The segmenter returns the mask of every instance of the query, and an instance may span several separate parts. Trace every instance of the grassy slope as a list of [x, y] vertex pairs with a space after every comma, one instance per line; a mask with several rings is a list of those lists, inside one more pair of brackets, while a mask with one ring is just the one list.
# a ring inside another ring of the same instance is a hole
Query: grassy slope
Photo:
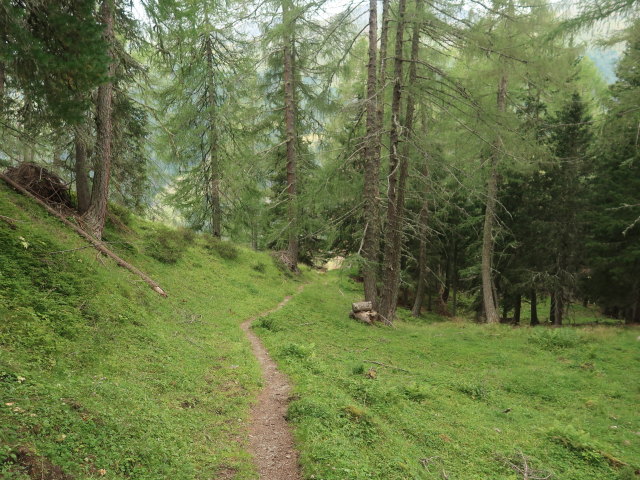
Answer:
[[[636, 478], [631, 467], [612, 466], [613, 457], [636, 468], [640, 466], [640, 419], [638, 415], [640, 366], [636, 328], [537, 329], [441, 322], [434, 317], [418, 321], [406, 317], [393, 329], [358, 325], [346, 317], [352, 300], [361, 296], [361, 287], [350, 282], [344, 273], [320, 276], [284, 309], [261, 320], [256, 330], [295, 384], [296, 400], [290, 405], [289, 418], [295, 424], [306, 477], [318, 479], [522, 479], [505, 463], [510, 457], [517, 463], [520, 452], [529, 457], [531, 467], [556, 474], [553, 478], [568, 480]], [[366, 359], [404, 368], [407, 372], [369, 364]]]
[[133, 246], [114, 244], [126, 258], [158, 280], [170, 295], [164, 300], [133, 276], [109, 261], [99, 262], [92, 248], [52, 255], [48, 252], [84, 247], [85, 243], [38, 207], [2, 185], [0, 189], [0, 213], [18, 220], [16, 231], [0, 221], [0, 478], [26, 478], [11, 462], [17, 446], [26, 446], [78, 478], [190, 479], [223, 477], [236, 471], [238, 479], [255, 478], [243, 444], [249, 402], [259, 386], [259, 369], [237, 324], [244, 318], [271, 307], [297, 287], [278, 272], [267, 255], [240, 249], [238, 258], [229, 261], [202, 247], [204, 240], [199, 237], [175, 265], [165, 265], [145, 255], [155, 248], [147, 239], [154, 227], [139, 221], [134, 225], [139, 234], [124, 235], [108, 229], [106, 236], [109, 241], [131, 241]]

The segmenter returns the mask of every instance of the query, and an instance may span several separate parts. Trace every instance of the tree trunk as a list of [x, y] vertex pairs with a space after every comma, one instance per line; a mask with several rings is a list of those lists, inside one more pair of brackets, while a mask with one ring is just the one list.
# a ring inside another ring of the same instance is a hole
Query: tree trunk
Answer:
[[384, 98], [384, 93], [386, 84], [387, 66], [388, 37], [390, 18], [390, 0], [382, 0], [382, 25], [380, 39], [380, 52], [378, 78], [378, 100], [377, 104], [378, 126], [379, 126], [377, 148], [378, 146], [378, 160], [380, 157], [381, 151], [384, 120], [384, 109], [385, 105]]
[[4, 100], [5, 78], [5, 64], [4, 62], [0, 62], [0, 105], [2, 104]]
[[[384, 268], [383, 286], [379, 312], [385, 324], [391, 324], [394, 319], [397, 305], [400, 276], [404, 197], [404, 190], [408, 168], [407, 157], [399, 152], [401, 143], [400, 114], [403, 71], [402, 51], [404, 31], [406, 0], [399, 0], [395, 47], [394, 74], [394, 84], [392, 100], [392, 121], [390, 133], [390, 151], [387, 204], [387, 229], [385, 237]], [[409, 130], [407, 123], [412, 121], [413, 107], [413, 102], [410, 98], [407, 102], [405, 125]], [[415, 34], [419, 35], [419, 30], [415, 26]], [[411, 66], [416, 66], [414, 61]]]
[[259, 250], [258, 249], [258, 228], [256, 223], [255, 220], [251, 220], [251, 241], [252, 249], [255, 251]]
[[531, 304], [530, 309], [530, 325], [535, 326], [540, 324], [537, 311], [537, 299], [536, 290], [532, 288], [530, 299]]
[[[484, 310], [487, 323], [497, 323], [499, 320], [492, 291], [492, 269], [493, 243], [493, 226], [495, 214], [495, 208], [497, 200], [497, 168], [499, 153], [499, 148], [502, 146], [499, 138], [495, 145], [491, 156], [489, 178], [487, 182], [487, 194], [483, 233], [481, 272]], [[497, 106], [498, 112], [504, 112], [506, 104], [507, 78], [503, 74], [499, 81], [497, 97]]]
[[497, 176], [495, 160], [492, 155], [491, 164], [491, 170], [487, 185], [487, 196], [485, 210], [483, 234], [481, 269], [483, 301], [485, 316], [487, 323], [498, 323], [498, 317], [494, 300], [492, 276], [493, 233], [493, 225], [495, 210], [497, 191]]
[[515, 297], [514, 306], [514, 312], [513, 323], [514, 325], [518, 325], [520, 324], [521, 316], [521, 306], [522, 298], [521, 294], [517, 294]]
[[555, 326], [561, 326], [563, 322], [564, 304], [562, 295], [562, 291], [555, 291], [551, 293], [550, 319], [550, 322]]
[[293, 270], [297, 270], [299, 250], [297, 228], [298, 224], [297, 193], [297, 178], [296, 174], [297, 162], [297, 138], [295, 122], [295, 114], [296, 110], [294, 88], [294, 69], [293, 48], [294, 44], [293, 33], [293, 21], [290, 17], [290, 9], [289, 0], [284, 0], [282, 5], [283, 11], [283, 22], [286, 32], [283, 46], [284, 68], [284, 106], [286, 143], [288, 212], [289, 227], [288, 240], [288, 254]]
[[505, 296], [503, 300], [502, 313], [501, 321], [504, 322], [506, 322], [508, 317], [509, 308], [508, 307], [508, 300], [506, 296]]
[[363, 244], [363, 255], [365, 262], [363, 270], [365, 299], [373, 304], [377, 309], [377, 277], [379, 254], [379, 210], [378, 206], [379, 188], [379, 175], [380, 161], [378, 144], [379, 140], [379, 129], [377, 107], [379, 102], [377, 93], [378, 83], [376, 71], [377, 67], [377, 0], [370, 0], [369, 11], [369, 40], [367, 82], [366, 124], [364, 180], [364, 212], [365, 226]]
[[205, 44], [207, 71], [206, 80], [206, 102], [208, 109], [208, 146], [209, 150], [208, 154], [209, 160], [209, 196], [211, 219], [211, 233], [213, 237], [221, 238], [221, 211], [220, 178], [218, 140], [216, 121], [216, 99], [214, 77], [215, 73], [213, 52], [211, 36], [208, 33]]
[[640, 289], [638, 286], [638, 282], [636, 281], [633, 286], [633, 292], [634, 298], [631, 310], [630, 316], [626, 319], [626, 323], [640, 323]]
[[458, 269], [457, 265], [458, 255], [458, 248], [456, 239], [454, 236], [453, 243], [453, 249], [452, 282], [452, 316], [456, 317], [457, 313], [457, 301], [458, 279]]
[[447, 252], [445, 266], [445, 283], [444, 287], [442, 291], [441, 298], [442, 303], [446, 306], [450, 295], [451, 285], [451, 252]]
[[114, 16], [111, 0], [103, 0], [100, 9], [101, 20], [104, 25], [104, 37], [109, 49], [110, 62], [108, 68], [108, 80], [98, 88], [97, 102], [97, 139], [96, 144], [98, 156], [94, 170], [94, 178], [90, 205], [84, 216], [84, 220], [90, 233], [97, 238], [101, 238], [104, 227], [108, 203], [112, 156], [112, 104], [113, 86], [112, 81], [115, 71], [115, 59], [113, 58], [114, 38], [113, 26]]
[[81, 215], [87, 212], [89, 207], [91, 198], [87, 159], [87, 143], [86, 138], [87, 132], [83, 125], [75, 127], [74, 137], [75, 149], [75, 177], [77, 200], [77, 207], [78, 211]]
[[[416, 291], [416, 295], [412, 311], [412, 315], [416, 317], [420, 316], [424, 299], [424, 295], [426, 288], [426, 280], [428, 272], [427, 265], [427, 243], [428, 211], [428, 203], [426, 192], [423, 192], [424, 200], [419, 216], [418, 224], [419, 246], [419, 276]], [[428, 175], [428, 169], [425, 158], [425, 182]]]

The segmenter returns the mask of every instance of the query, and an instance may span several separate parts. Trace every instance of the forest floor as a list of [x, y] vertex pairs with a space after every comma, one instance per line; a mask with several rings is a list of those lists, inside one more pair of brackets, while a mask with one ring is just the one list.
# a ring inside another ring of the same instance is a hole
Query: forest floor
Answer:
[[133, 275], [100, 256], [79, 237], [26, 198], [0, 184], [0, 213], [12, 219], [16, 229], [0, 221], [0, 478], [8, 480], [42, 478], [30, 465], [49, 462], [51, 469], [80, 480], [88, 478], [154, 480], [165, 479], [254, 479], [258, 476], [247, 445], [251, 408], [262, 386], [260, 366], [253, 355], [250, 342], [240, 327], [242, 321], [276, 306], [285, 296], [294, 294], [307, 275], [295, 279], [279, 270], [267, 253], [260, 253], [181, 230], [173, 230], [117, 212], [120, 222], [109, 222], [104, 238], [117, 253], [153, 277], [170, 295], [164, 299]]
[[[590, 326], [565, 328], [496, 326], [479, 325], [462, 318], [447, 319], [429, 313], [417, 319], [402, 309], [394, 328], [372, 327], [346, 320], [350, 302], [361, 298], [361, 284], [352, 281], [352, 271], [326, 273], [308, 286], [284, 308], [257, 321], [255, 329], [281, 368], [294, 382], [293, 399], [286, 416], [293, 425], [305, 478], [330, 479], [449, 479], [471, 480], [541, 478], [569, 480], [637, 478], [640, 455], [640, 417], [638, 413], [640, 366], [638, 327]], [[590, 321], [592, 314], [584, 311], [586, 317], [575, 318], [576, 323]]]
[[[259, 417], [260, 401], [274, 393], [280, 432], [292, 427], [294, 450], [287, 433], [282, 434], [284, 459], [290, 456], [291, 478], [350, 480], [458, 479], [463, 480], [516, 479], [553, 474], [552, 478], [568, 480], [636, 478], [640, 448], [638, 327], [595, 326], [560, 329], [478, 325], [461, 318], [447, 319], [430, 314], [415, 320], [403, 310], [394, 328], [364, 326], [347, 318], [351, 301], [361, 298], [361, 285], [353, 281], [350, 267], [326, 274], [307, 270], [297, 279], [278, 269], [268, 255], [141, 220], [114, 208], [119, 220], [109, 224], [104, 238], [116, 252], [157, 280], [170, 296], [164, 300], [130, 273], [99, 257], [83, 241], [27, 199], [0, 185], [0, 212], [14, 224], [0, 223], [0, 478], [9, 480], [46, 479], [259, 479], [261, 434], [257, 426], [271, 427], [272, 420]], [[576, 309], [575, 324], [592, 320], [592, 313]], [[278, 374], [274, 383], [268, 374], [277, 367], [290, 381], [291, 392]], [[288, 303], [259, 316], [292, 295]], [[260, 478], [279, 478], [265, 472]]]

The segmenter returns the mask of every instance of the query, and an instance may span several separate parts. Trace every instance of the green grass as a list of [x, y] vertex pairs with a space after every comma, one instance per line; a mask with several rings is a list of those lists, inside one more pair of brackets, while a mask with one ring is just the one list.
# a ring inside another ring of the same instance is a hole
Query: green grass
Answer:
[[170, 231], [139, 219], [130, 220], [131, 233], [122, 233], [111, 227], [104, 234], [115, 250], [158, 281], [170, 296], [164, 300], [136, 277], [105, 259], [98, 259], [93, 249], [51, 253], [87, 246], [80, 238], [29, 200], [0, 185], [0, 212], [16, 220], [16, 231], [0, 221], [0, 478], [28, 478], [14, 462], [18, 447], [25, 447], [78, 478], [139, 479], [207, 479], [233, 471], [238, 479], [256, 478], [245, 446], [248, 408], [260, 385], [259, 368], [238, 325], [241, 320], [269, 308], [296, 290], [296, 283], [279, 272], [268, 255], [218, 242], [213, 251], [205, 237]]
[[[638, 329], [606, 326], [558, 329], [479, 325], [460, 320], [448, 321], [433, 314], [414, 320], [403, 310], [395, 328], [361, 326], [347, 317], [351, 301], [361, 297], [361, 286], [350, 281], [347, 270], [325, 274], [308, 272], [296, 281], [278, 269], [269, 256], [188, 232], [172, 230], [118, 211], [127, 228], [110, 225], [104, 236], [113, 249], [157, 280], [170, 295], [164, 300], [132, 274], [101, 258], [78, 237], [25, 198], [0, 185], [0, 212], [16, 220], [17, 230], [0, 221], [0, 479], [28, 479], [16, 459], [24, 448], [79, 479], [166, 479], [257, 478], [245, 447], [249, 406], [260, 386], [259, 368], [238, 325], [241, 320], [272, 307], [304, 281], [307, 288], [282, 309], [259, 320], [255, 328], [283, 370], [290, 374], [295, 389], [289, 410], [307, 479], [520, 479], [510, 464], [517, 467], [525, 456], [530, 467], [563, 480], [631, 479], [640, 462]], [[575, 307], [576, 323], [584, 323], [594, 312]]]
[[[521, 479], [509, 464], [520, 465], [524, 454], [530, 466], [564, 480], [634, 478], [633, 469], [640, 467], [640, 420], [638, 416], [640, 366], [636, 328], [592, 327], [558, 329], [477, 325], [472, 323], [435, 321], [434, 317], [414, 320], [403, 310], [395, 328], [367, 327], [347, 318], [351, 301], [361, 297], [361, 286], [351, 282], [342, 273], [321, 274], [284, 308], [261, 321], [255, 329], [295, 384], [294, 398], [288, 413], [301, 449], [305, 478], [326, 479], [445, 479]], [[402, 370], [377, 365], [366, 361], [379, 362]]]

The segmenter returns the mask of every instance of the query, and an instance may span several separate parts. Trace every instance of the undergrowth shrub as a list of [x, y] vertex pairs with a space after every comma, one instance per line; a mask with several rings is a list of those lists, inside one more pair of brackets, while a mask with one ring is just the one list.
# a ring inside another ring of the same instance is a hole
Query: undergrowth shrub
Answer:
[[464, 383], [460, 383], [456, 385], [456, 389], [460, 392], [466, 395], [474, 400], [486, 400], [490, 397], [491, 392], [490, 388], [485, 384], [473, 383], [466, 382]]
[[287, 411], [286, 418], [289, 421], [299, 421], [308, 418], [314, 418], [324, 420], [330, 420], [334, 414], [330, 408], [330, 407], [325, 404], [309, 399], [300, 399], [292, 402], [289, 406]]
[[365, 365], [359, 362], [357, 362], [351, 366], [351, 373], [355, 375], [360, 375], [364, 374], [365, 370]]
[[267, 315], [259, 318], [256, 323], [256, 327], [263, 328], [270, 331], [275, 332], [279, 331], [279, 327], [276, 324], [276, 322], [274, 318]]
[[379, 438], [375, 420], [372, 414], [360, 406], [351, 404], [342, 408], [341, 417], [347, 420], [349, 425], [350, 435], [361, 438], [365, 440], [371, 440], [375, 438]]
[[275, 251], [270, 253], [274, 265], [286, 278], [293, 278], [293, 273], [286, 259], [286, 252], [279, 251]]
[[172, 229], [165, 227], [159, 227], [146, 236], [145, 250], [149, 256], [163, 263], [170, 264], [174, 264], [183, 256], [184, 252], [193, 241], [195, 237], [193, 231], [184, 228], [176, 229]]
[[560, 349], [573, 348], [585, 343], [585, 338], [578, 332], [574, 329], [566, 328], [542, 328], [534, 330], [528, 340], [532, 343], [540, 347], [545, 350], [556, 350]]
[[392, 390], [388, 390], [383, 382], [379, 382], [368, 379], [360, 382], [355, 382], [349, 385], [348, 391], [353, 398], [364, 405], [382, 405], [392, 403], [397, 397], [397, 393]]
[[[127, 227], [130, 226], [133, 219], [133, 215], [131, 211], [126, 207], [115, 203], [109, 203], [108, 209], [108, 213], [111, 215], [107, 217], [106, 223], [111, 224], [116, 227], [118, 226], [112, 224], [120, 222]], [[116, 222], [109, 218], [111, 216], [116, 218]]]
[[263, 263], [263, 262], [259, 262], [255, 264], [250, 267], [255, 271], [259, 273], [264, 273], [266, 270], [266, 264]]
[[310, 358], [313, 354], [313, 350], [315, 345], [311, 344], [307, 346], [302, 345], [295, 343], [287, 343], [281, 347], [280, 352], [280, 356], [285, 357], [303, 359]]
[[418, 403], [423, 401], [427, 399], [430, 395], [429, 391], [426, 386], [419, 384], [416, 382], [412, 382], [408, 384], [403, 386], [399, 390], [401, 395], [410, 400]]
[[207, 236], [205, 248], [211, 252], [216, 254], [223, 259], [228, 260], [236, 260], [239, 254], [239, 249], [233, 244], [229, 242], [221, 240], [215, 237], [211, 236]]
[[564, 425], [553, 428], [548, 431], [548, 435], [551, 441], [564, 447], [569, 451], [581, 458], [585, 462], [593, 464], [607, 464], [608, 462], [604, 453], [594, 442], [587, 432], [577, 429], [571, 425]]

